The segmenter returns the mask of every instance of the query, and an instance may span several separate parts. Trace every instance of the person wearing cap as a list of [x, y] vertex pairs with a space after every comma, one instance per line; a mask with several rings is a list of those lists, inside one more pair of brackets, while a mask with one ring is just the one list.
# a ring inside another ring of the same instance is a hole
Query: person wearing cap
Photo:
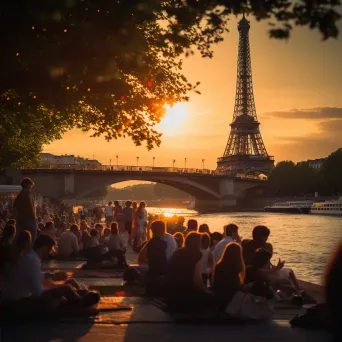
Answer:
[[55, 240], [48, 235], [40, 235], [36, 240], [32, 249], [23, 255], [12, 267], [10, 274], [2, 288], [4, 301], [18, 301], [29, 298], [41, 298], [49, 300], [56, 299], [62, 300], [63, 296], [68, 302], [78, 306], [88, 306], [95, 305], [100, 299], [99, 294], [95, 292], [82, 291], [82, 296], [76, 291], [77, 283], [73, 280], [66, 281], [63, 285], [56, 285], [52, 280], [57, 280], [55, 275], [49, 273], [43, 274], [41, 270], [41, 261], [49, 256], [55, 250]]

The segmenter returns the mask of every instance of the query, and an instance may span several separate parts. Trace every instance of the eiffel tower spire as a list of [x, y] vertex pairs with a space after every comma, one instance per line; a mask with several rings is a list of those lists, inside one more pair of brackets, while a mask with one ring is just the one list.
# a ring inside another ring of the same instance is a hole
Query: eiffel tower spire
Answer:
[[244, 14], [238, 25], [239, 37], [238, 60], [237, 76], [235, 105], [230, 135], [228, 141], [223, 157], [218, 159], [218, 171], [226, 173], [263, 173], [267, 174], [273, 168], [274, 164], [273, 158], [268, 155], [260, 133], [259, 126], [260, 124], [257, 119], [253, 90], [251, 62], [250, 52], [249, 37], [250, 24]]

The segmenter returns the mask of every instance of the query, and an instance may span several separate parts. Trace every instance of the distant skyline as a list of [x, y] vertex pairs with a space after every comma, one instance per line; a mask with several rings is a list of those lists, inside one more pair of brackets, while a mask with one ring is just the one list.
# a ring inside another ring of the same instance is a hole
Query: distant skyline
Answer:
[[[302, 28], [295, 28], [289, 41], [274, 40], [268, 37], [266, 23], [258, 23], [250, 18], [251, 24], [250, 37], [254, 92], [258, 118], [261, 123], [260, 130], [269, 155], [273, 155], [276, 161], [289, 160], [297, 161], [325, 157], [333, 151], [342, 146], [342, 68], [339, 63], [342, 52], [342, 39], [323, 42], [318, 32]], [[187, 158], [187, 166], [201, 168], [205, 158], [205, 168], [216, 169], [216, 158], [222, 157], [228, 138], [234, 109], [238, 43], [237, 18], [232, 18], [229, 24], [230, 32], [225, 35], [225, 41], [214, 48], [215, 53], [213, 59], [204, 59], [197, 55], [185, 59], [183, 71], [191, 82], [201, 81], [200, 90], [202, 95], [190, 94], [190, 101], [184, 105], [178, 106], [172, 120], [170, 114], [159, 127], [164, 134], [161, 147], [149, 151], [144, 147], [135, 147], [129, 138], [106, 142], [104, 138], [90, 138], [89, 134], [74, 130], [65, 134], [62, 140], [57, 141], [45, 147], [44, 152], [59, 154], [73, 154], [92, 159], [94, 155], [102, 164], [116, 163], [116, 155], [119, 155], [119, 164], [136, 165], [136, 157], [139, 156], [139, 165], [151, 165], [154, 156], [156, 166], [172, 166], [172, 159], [176, 160], [175, 167], [184, 167], [184, 158]]]

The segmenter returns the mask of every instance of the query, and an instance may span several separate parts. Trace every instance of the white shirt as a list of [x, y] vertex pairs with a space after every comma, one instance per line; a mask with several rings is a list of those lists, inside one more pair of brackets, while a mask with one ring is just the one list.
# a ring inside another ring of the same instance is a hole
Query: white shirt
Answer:
[[208, 274], [209, 268], [208, 266], [209, 254], [212, 253], [210, 249], [211, 248], [206, 248], [208, 249], [201, 249], [202, 257], [201, 261], [202, 269], [202, 274]]
[[108, 242], [108, 246], [109, 250], [123, 250], [123, 243], [120, 236], [118, 235], [111, 235]]
[[20, 257], [16, 264], [12, 266], [9, 275], [5, 278], [2, 286], [2, 290], [4, 298], [10, 300], [17, 300], [28, 297], [33, 296], [39, 296], [43, 293], [44, 289], [43, 284], [44, 277], [41, 271], [41, 262], [37, 254], [32, 250], [21, 257]]
[[105, 212], [107, 217], [113, 216], [113, 206], [111, 205], [106, 205], [105, 208]]
[[171, 234], [167, 233], [165, 233], [163, 240], [167, 243], [166, 256], [167, 259], [170, 259], [174, 252], [178, 247], [177, 243], [175, 239]]
[[213, 250], [215, 264], [220, 260], [226, 247], [230, 242], [234, 242], [234, 241], [230, 236], [226, 237], [219, 242], [218, 243], [214, 249], [214, 252]]
[[78, 242], [77, 237], [75, 234], [70, 231], [66, 231], [61, 234], [61, 235], [58, 241], [58, 250], [59, 254], [65, 256], [69, 256], [73, 253], [77, 253], [79, 250]]

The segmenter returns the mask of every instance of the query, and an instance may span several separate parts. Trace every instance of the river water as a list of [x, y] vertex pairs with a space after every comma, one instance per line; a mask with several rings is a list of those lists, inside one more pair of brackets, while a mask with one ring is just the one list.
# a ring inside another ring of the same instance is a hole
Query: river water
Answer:
[[342, 217], [335, 217], [312, 215], [280, 214], [276, 213], [252, 212], [238, 212], [201, 214], [193, 210], [183, 209], [161, 208], [152, 208], [147, 208], [150, 213], [164, 214], [167, 216], [177, 215], [184, 216], [186, 219], [193, 218], [198, 220], [199, 224], [206, 223], [209, 225], [211, 232], [223, 232], [223, 226], [229, 223], [236, 223], [239, 227], [239, 233], [242, 238], [251, 238], [252, 230], [256, 225], [265, 225], [272, 231], [268, 241], [272, 243], [274, 251], [273, 261], [275, 262], [279, 257], [286, 262], [286, 266], [292, 268], [299, 279], [319, 284], [321, 285], [326, 264], [338, 243], [342, 238]]

